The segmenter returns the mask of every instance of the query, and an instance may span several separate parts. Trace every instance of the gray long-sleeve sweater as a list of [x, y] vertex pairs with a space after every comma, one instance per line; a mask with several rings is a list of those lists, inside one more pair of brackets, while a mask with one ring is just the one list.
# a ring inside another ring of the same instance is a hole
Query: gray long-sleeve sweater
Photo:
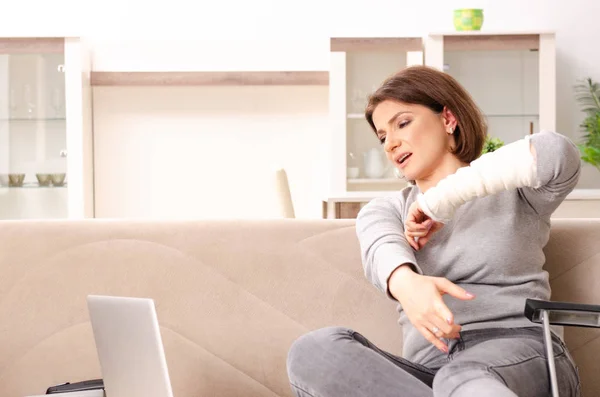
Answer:
[[[549, 299], [551, 294], [547, 272], [543, 268], [545, 261], [543, 247], [548, 243], [550, 228], [550, 216], [575, 186], [579, 178], [581, 163], [576, 146], [564, 136], [553, 132], [540, 132], [531, 137], [537, 156], [537, 176], [540, 188], [521, 188], [475, 199], [466, 203], [457, 210], [453, 219], [434, 235], [425, 247], [418, 251], [412, 250], [404, 235], [404, 223], [410, 206], [421, 192], [416, 185], [404, 189], [397, 194], [372, 200], [360, 212], [356, 221], [356, 231], [360, 244], [365, 275], [376, 287], [392, 299], [387, 290], [387, 281], [392, 272], [402, 264], [411, 264], [420, 274], [446, 278], [477, 296], [473, 301], [462, 301], [444, 294], [444, 300], [463, 330], [485, 328], [534, 326], [522, 315], [526, 298]], [[404, 340], [403, 356], [413, 362], [425, 363], [439, 352], [411, 324], [398, 304]]]

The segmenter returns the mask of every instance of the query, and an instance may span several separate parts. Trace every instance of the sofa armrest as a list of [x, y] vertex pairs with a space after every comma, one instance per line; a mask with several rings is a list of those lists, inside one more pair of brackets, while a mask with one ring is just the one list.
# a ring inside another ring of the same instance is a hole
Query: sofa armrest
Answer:
[[541, 312], [545, 310], [548, 314], [550, 324], [556, 325], [573, 326], [600, 328], [600, 305], [581, 304], [565, 302], [558, 302], [530, 299], [526, 299], [524, 314], [531, 322], [538, 323], [543, 323]]

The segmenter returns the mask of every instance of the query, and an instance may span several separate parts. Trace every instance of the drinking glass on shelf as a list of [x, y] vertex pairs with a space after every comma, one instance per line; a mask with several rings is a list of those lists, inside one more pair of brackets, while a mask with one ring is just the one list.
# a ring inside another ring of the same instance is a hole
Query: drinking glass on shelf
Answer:
[[52, 94], [51, 105], [54, 111], [54, 117], [56, 118], [60, 118], [63, 105], [63, 99], [61, 91], [59, 88], [54, 88], [52, 92]]
[[9, 92], [9, 109], [10, 111], [9, 118], [16, 118], [18, 107], [18, 103], [16, 90], [12, 87]]
[[35, 108], [35, 102], [34, 102], [32, 89], [30, 84], [25, 84], [24, 87], [24, 101], [27, 107], [27, 118], [30, 119], [34, 118]]
[[365, 109], [367, 102], [367, 95], [364, 91], [355, 88], [353, 91], [352, 98], [351, 96], [352, 110], [354, 112], [363, 112]]
[[359, 178], [360, 174], [360, 169], [358, 165], [358, 159], [357, 157], [354, 153], [350, 152], [348, 153], [347, 164], [347, 179], [355, 179]]

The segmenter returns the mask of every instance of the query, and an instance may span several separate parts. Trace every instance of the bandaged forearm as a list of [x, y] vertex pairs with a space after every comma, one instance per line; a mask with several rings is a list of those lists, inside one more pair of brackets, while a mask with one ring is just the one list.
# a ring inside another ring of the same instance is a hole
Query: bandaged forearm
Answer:
[[417, 199], [422, 210], [432, 219], [439, 222], [445, 223], [452, 219], [456, 209], [468, 201], [478, 198], [498, 193], [505, 190], [510, 190], [522, 187], [537, 187], [536, 165], [535, 160], [530, 148], [530, 140], [528, 136], [523, 139], [504, 146], [491, 153], [487, 153], [471, 163], [470, 166], [460, 168], [457, 172], [443, 179], [434, 187], [419, 195]]

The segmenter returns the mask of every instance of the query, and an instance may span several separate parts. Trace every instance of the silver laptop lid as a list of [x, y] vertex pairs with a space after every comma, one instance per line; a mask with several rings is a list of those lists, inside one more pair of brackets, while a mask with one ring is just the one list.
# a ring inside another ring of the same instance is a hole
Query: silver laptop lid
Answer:
[[87, 299], [88, 307], [107, 397], [173, 397], [172, 390], [157, 317], [153, 299], [89, 295]]

